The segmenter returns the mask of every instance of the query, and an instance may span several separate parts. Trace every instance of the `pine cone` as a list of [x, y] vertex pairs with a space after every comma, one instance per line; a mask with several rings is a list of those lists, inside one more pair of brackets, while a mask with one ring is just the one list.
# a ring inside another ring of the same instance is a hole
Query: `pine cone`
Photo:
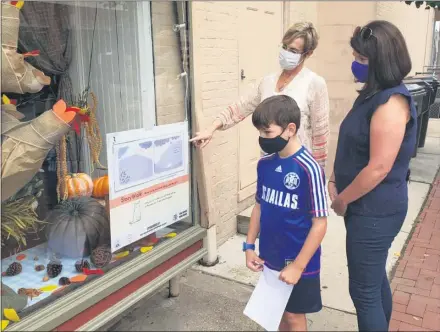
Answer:
[[106, 246], [100, 246], [98, 247], [92, 251], [91, 258], [92, 263], [98, 268], [101, 268], [105, 266], [110, 262], [112, 258], [112, 254], [110, 248]]
[[6, 271], [7, 272], [3, 272], [2, 275], [7, 276], [13, 276], [17, 275], [22, 272], [22, 266], [21, 264], [17, 262], [12, 262], [14, 263], [10, 264]]
[[86, 260], [80, 260], [75, 263], [75, 267], [76, 271], [82, 273], [84, 268], [90, 269], [90, 263]]
[[62, 271], [62, 266], [61, 262], [57, 261], [51, 261], [47, 266], [47, 273], [50, 278], [54, 278], [58, 276]]

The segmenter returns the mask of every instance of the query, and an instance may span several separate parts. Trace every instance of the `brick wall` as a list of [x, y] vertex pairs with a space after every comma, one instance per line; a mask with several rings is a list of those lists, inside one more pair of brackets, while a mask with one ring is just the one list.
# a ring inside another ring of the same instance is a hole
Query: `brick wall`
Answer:
[[[238, 58], [238, 2], [192, 2], [193, 46], [193, 72], [194, 86], [193, 93], [197, 127], [202, 129], [212, 123], [216, 115], [228, 105], [237, 99], [239, 95]], [[203, 208], [210, 225], [217, 224], [218, 242], [222, 243], [230, 236], [236, 233], [236, 214], [240, 211], [237, 203], [238, 183], [237, 128], [235, 127], [224, 132], [217, 132], [213, 140], [200, 154], [203, 161], [203, 169], [205, 181], [203, 190], [206, 195], [206, 204]]]

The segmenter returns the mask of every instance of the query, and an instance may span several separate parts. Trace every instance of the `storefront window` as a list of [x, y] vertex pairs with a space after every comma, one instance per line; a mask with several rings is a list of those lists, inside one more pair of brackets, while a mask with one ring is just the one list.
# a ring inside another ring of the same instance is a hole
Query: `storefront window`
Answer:
[[[189, 98], [188, 88], [188, 65], [187, 40], [180, 31], [174, 31], [172, 27], [185, 21], [186, 9], [183, 2], [112, 1], [30, 2], [2, 2], [2, 283], [2, 307], [14, 309], [22, 318], [132, 259], [161, 249], [166, 243], [194, 225], [191, 198], [186, 213], [175, 217], [163, 227], [157, 222], [153, 207], [147, 216], [140, 214], [140, 205], [135, 204], [131, 215], [111, 219], [109, 190], [114, 184], [108, 169], [121, 169], [114, 159], [108, 160], [107, 134], [124, 132], [137, 129], [150, 130], [155, 126], [183, 123], [187, 127]], [[115, 223], [131, 227], [127, 219], [136, 219], [146, 232], [125, 233], [121, 246], [114, 250]], [[181, 136], [177, 146], [175, 137], [159, 141], [163, 152], [187, 151], [185, 137]], [[190, 158], [183, 158], [181, 167], [189, 173], [187, 196], [192, 197]], [[136, 166], [142, 177], [148, 167], [140, 158], [126, 159]], [[161, 171], [164, 179], [171, 174], [169, 162], [163, 163]]]

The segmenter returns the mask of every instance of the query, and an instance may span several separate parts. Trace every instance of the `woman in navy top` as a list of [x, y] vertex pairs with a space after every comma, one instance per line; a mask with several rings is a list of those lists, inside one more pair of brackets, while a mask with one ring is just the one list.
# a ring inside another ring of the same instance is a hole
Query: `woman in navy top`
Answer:
[[373, 21], [366, 26], [355, 30], [351, 43], [355, 60], [352, 64], [352, 71], [357, 81], [364, 84], [351, 110], [341, 124], [333, 173], [330, 179], [328, 187], [334, 211], [340, 216], [344, 216], [347, 233], [346, 242], [349, 276], [349, 291], [357, 312], [358, 326], [360, 331], [388, 331], [392, 310], [392, 295], [386, 272], [386, 261], [391, 243], [400, 230], [406, 216], [408, 205], [407, 179], [409, 172], [409, 164], [416, 145], [416, 112], [411, 96], [402, 81], [411, 69], [411, 61], [405, 40], [398, 28], [386, 21]]

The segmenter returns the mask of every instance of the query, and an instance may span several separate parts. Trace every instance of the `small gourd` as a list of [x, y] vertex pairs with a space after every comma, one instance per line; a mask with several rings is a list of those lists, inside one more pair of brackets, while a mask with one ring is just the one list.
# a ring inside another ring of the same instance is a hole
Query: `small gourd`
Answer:
[[65, 190], [66, 188], [68, 198], [84, 196], [91, 196], [93, 189], [93, 182], [90, 176], [84, 173], [73, 173], [65, 176]]
[[93, 192], [92, 196], [96, 198], [102, 198], [109, 194], [109, 182], [108, 175], [105, 175], [94, 180], [93, 183]]

